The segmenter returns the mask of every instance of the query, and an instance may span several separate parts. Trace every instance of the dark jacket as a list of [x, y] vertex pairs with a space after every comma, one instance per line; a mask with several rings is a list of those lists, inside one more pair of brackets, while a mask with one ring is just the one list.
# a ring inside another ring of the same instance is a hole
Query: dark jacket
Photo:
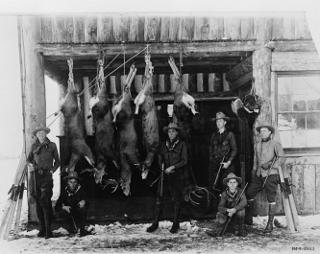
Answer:
[[76, 192], [71, 192], [67, 185], [65, 188], [61, 193], [60, 197], [57, 203], [57, 207], [60, 208], [61, 208], [63, 204], [65, 206], [76, 207], [80, 201], [85, 200], [86, 202], [86, 206], [88, 205], [87, 203], [85, 191], [81, 186], [80, 183], [75, 191]]
[[211, 166], [211, 168], [215, 161], [216, 161], [220, 162], [225, 154], [226, 156], [224, 161], [231, 161], [231, 164], [237, 154], [237, 147], [235, 137], [233, 133], [229, 131], [225, 130], [224, 132], [220, 134], [219, 132], [213, 133], [211, 137], [209, 151], [209, 157], [210, 155], [209, 161]]
[[227, 209], [234, 208], [236, 208], [237, 211], [240, 210], [244, 209], [246, 207], [247, 203], [246, 197], [244, 193], [243, 194], [240, 200], [237, 205], [235, 204], [242, 191], [240, 188], [237, 188], [237, 190], [235, 194], [234, 195], [229, 192], [229, 189], [228, 189], [221, 194], [221, 199], [218, 206], [218, 211], [222, 213], [225, 213]]
[[54, 172], [60, 165], [60, 161], [57, 149], [56, 144], [52, 142], [47, 138], [46, 139], [42, 144], [37, 140], [32, 146], [29, 154], [27, 160], [27, 162], [34, 164], [35, 169], [36, 171], [40, 169], [44, 171], [44, 172], [48, 172], [51, 170]]

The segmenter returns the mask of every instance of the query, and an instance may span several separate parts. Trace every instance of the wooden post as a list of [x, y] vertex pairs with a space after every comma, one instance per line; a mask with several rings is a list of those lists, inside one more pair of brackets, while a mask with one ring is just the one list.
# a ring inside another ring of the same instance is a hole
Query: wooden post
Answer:
[[91, 90], [89, 88], [89, 77], [85, 76], [84, 78], [83, 76], [83, 84], [84, 92], [83, 96], [84, 118], [86, 134], [89, 135], [93, 135], [93, 124], [92, 117], [88, 118], [89, 115], [91, 114], [90, 109], [89, 102], [92, 96], [91, 94]]
[[110, 76], [110, 94], [115, 95], [117, 94], [116, 83], [116, 76]]
[[[63, 114], [60, 112], [61, 115], [59, 119], [59, 134], [60, 136], [64, 136], [65, 130], [65, 120]], [[59, 105], [61, 101], [65, 98], [67, 91], [67, 89], [66, 85], [65, 85], [61, 83], [61, 84], [57, 85], [59, 86]]]
[[209, 73], [208, 76], [208, 92], [212, 92], [216, 91], [214, 89], [215, 76], [215, 73]]
[[204, 92], [203, 81], [203, 73], [197, 73], [197, 92]]
[[189, 74], [183, 74], [182, 77], [182, 81], [184, 86], [187, 92], [188, 90], [189, 92]]
[[160, 74], [158, 78], [159, 78], [158, 87], [158, 92], [160, 93], [164, 93], [165, 91], [165, 76], [164, 74]]
[[230, 86], [227, 80], [226, 79], [226, 73], [221, 74], [223, 75], [223, 91], [230, 91]]
[[[25, 127], [26, 153], [29, 153], [31, 146], [34, 141], [32, 132], [39, 124], [46, 125], [46, 105], [45, 96], [44, 73], [43, 56], [36, 52], [37, 44], [40, 40], [40, 21], [38, 17], [34, 16], [19, 16], [18, 21], [19, 49], [20, 66], [22, 87], [23, 100], [25, 117], [24, 121]], [[28, 190], [28, 221], [37, 221], [35, 201]], [[28, 177], [28, 185], [30, 185], [31, 178], [29, 172]]]

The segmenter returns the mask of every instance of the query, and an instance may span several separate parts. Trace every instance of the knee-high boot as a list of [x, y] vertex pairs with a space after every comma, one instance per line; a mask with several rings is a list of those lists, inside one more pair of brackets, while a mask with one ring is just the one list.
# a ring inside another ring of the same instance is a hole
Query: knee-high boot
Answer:
[[266, 227], [264, 231], [265, 233], [269, 233], [272, 232], [273, 228], [273, 225], [275, 213], [276, 204], [274, 203], [269, 203], [269, 204], [268, 221]]
[[153, 222], [152, 225], [147, 228], [147, 232], [149, 232], [150, 233], [155, 231], [159, 226], [159, 222], [162, 211], [162, 203], [159, 201], [157, 201], [155, 211], [155, 217]]
[[180, 227], [179, 228], [179, 223], [180, 207], [180, 203], [175, 203], [174, 208], [174, 218], [172, 226], [170, 230], [170, 233], [177, 233]]
[[246, 208], [245, 209], [245, 224], [249, 225], [253, 225], [253, 220], [254, 204], [254, 200], [248, 200], [248, 204]]

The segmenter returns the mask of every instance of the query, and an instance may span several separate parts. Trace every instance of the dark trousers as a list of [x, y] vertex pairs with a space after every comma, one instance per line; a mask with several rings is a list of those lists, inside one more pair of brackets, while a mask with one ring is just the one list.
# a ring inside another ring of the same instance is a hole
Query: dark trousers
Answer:
[[84, 229], [85, 225], [86, 225], [87, 209], [86, 207], [81, 208], [77, 206], [73, 206], [72, 208], [71, 206], [71, 212], [69, 213], [64, 210], [61, 211], [61, 213], [63, 220], [63, 227], [67, 229], [68, 231], [72, 233], [76, 233], [77, 229]]
[[[268, 203], [273, 203], [276, 201], [277, 187], [280, 181], [279, 176], [280, 175], [269, 175], [269, 176], [266, 182], [265, 187]], [[262, 187], [264, 180], [265, 182], [266, 177], [263, 177], [253, 176], [251, 183], [248, 188], [247, 193], [246, 195], [248, 200], [254, 199], [258, 192], [262, 191]]]
[[52, 203], [51, 200], [53, 194], [52, 190], [53, 186], [52, 174], [46, 174], [42, 175], [36, 174], [36, 208], [40, 226], [40, 231], [47, 233], [51, 233], [51, 225], [53, 217]]

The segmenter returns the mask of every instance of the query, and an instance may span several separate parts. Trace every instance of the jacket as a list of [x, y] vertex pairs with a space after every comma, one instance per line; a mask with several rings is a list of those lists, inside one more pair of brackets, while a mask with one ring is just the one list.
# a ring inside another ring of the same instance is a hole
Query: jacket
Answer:
[[44, 142], [42, 144], [37, 140], [31, 147], [31, 149], [27, 158], [27, 162], [32, 163], [34, 166], [36, 171], [41, 170], [47, 173], [52, 170], [54, 173], [56, 170], [60, 165], [60, 161], [57, 149], [56, 144], [52, 142], [47, 138], [46, 138]]
[[242, 191], [242, 189], [238, 188], [237, 189], [235, 194], [231, 194], [229, 190], [230, 189], [225, 190], [221, 195], [221, 198], [218, 207], [218, 211], [222, 213], [225, 213], [227, 209], [234, 208], [238, 211], [244, 209], [247, 205], [247, 200], [244, 192], [240, 200], [236, 206], [236, 201], [240, 195]]
[[225, 130], [224, 132], [220, 134], [219, 132], [213, 133], [211, 137], [209, 149], [210, 163], [211, 166], [213, 162], [214, 161], [218, 161], [220, 162], [222, 158], [226, 155], [224, 162], [228, 161], [232, 162], [237, 154], [237, 147], [235, 137], [233, 133], [229, 131]]
[[85, 191], [80, 184], [78, 184], [77, 189], [73, 192], [71, 192], [67, 185], [65, 188], [61, 193], [60, 197], [57, 203], [57, 207], [59, 207], [59, 208], [63, 205], [65, 206], [76, 207], [80, 201], [84, 200], [85, 202], [86, 200], [86, 205], [87, 207], [87, 202], [86, 198]]
[[[269, 167], [270, 167], [275, 156], [283, 156], [284, 154], [283, 149], [280, 143], [272, 139], [269, 140], [265, 142], [261, 141], [256, 144], [256, 145], [253, 168], [253, 173], [260, 177], [265, 177], [267, 176]], [[275, 162], [272, 169], [271, 169], [269, 174], [271, 175], [278, 174], [278, 168], [283, 165], [285, 161], [285, 157], [278, 157]]]

